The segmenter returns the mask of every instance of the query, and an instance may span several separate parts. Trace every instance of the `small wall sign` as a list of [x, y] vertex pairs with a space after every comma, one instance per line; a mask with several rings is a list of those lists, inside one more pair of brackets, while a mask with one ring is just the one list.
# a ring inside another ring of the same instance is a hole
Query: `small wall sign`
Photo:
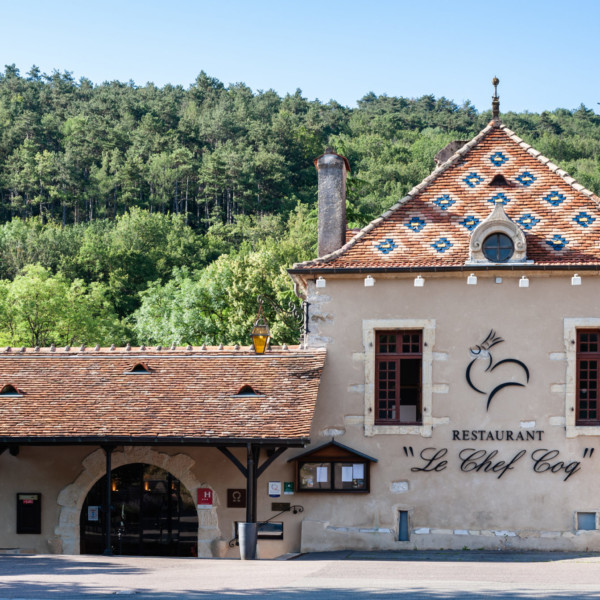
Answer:
[[88, 506], [88, 521], [91, 522], [98, 522], [99, 520], [99, 506]]
[[284, 495], [293, 495], [294, 493], [294, 482], [284, 482]]
[[227, 489], [227, 508], [246, 508], [246, 489]]
[[197, 488], [197, 504], [198, 508], [212, 508], [213, 504], [213, 491], [209, 488]]
[[280, 481], [269, 481], [268, 486], [268, 492], [270, 497], [280, 497], [281, 495], [282, 485]]

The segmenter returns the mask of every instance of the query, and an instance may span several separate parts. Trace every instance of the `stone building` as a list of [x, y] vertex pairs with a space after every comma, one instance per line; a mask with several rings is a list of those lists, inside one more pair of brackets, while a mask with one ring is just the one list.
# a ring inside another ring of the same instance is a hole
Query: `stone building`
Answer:
[[[293, 266], [289, 272], [308, 309], [306, 343], [295, 349], [273, 348], [261, 356], [240, 348], [5, 349], [0, 356], [0, 506], [7, 517], [0, 527], [0, 547], [43, 552], [102, 552], [106, 532], [113, 552], [236, 557], [235, 522], [270, 521], [259, 531], [258, 556], [269, 557], [302, 550], [444, 548], [599, 550], [600, 481], [597, 476], [598, 404], [598, 366], [600, 359], [600, 200], [502, 124], [495, 99], [493, 121], [471, 141], [454, 143], [438, 155], [438, 168], [386, 213], [346, 240], [345, 185], [349, 161], [329, 150], [316, 161], [319, 177], [319, 258]], [[105, 519], [106, 493], [110, 495], [111, 521]]]
[[[196, 556], [205, 557], [235, 555], [235, 523], [267, 519], [272, 516], [266, 486], [259, 488], [266, 476], [260, 476], [285, 450], [304, 447], [308, 441], [325, 351], [275, 348], [262, 355], [237, 347], [158, 348], [6, 348], [0, 355], [0, 474], [0, 504], [4, 518], [0, 524], [0, 548], [10, 552], [99, 553]], [[262, 556], [281, 552], [276, 529], [274, 541], [268, 540]], [[299, 527], [297, 520], [289, 519], [289, 528]], [[106, 505], [111, 507], [111, 520], [106, 520]]]
[[[309, 346], [327, 348], [327, 359], [319, 394], [311, 440], [330, 434], [345, 445], [379, 460], [371, 468], [369, 494], [349, 495], [356, 490], [329, 490], [326, 503], [316, 493], [302, 525], [302, 550], [333, 548], [457, 548], [583, 550], [600, 549], [598, 455], [595, 451], [600, 429], [598, 406], [598, 369], [600, 358], [600, 210], [598, 198], [507, 128], [500, 119], [495, 96], [492, 122], [469, 142], [456, 142], [440, 154], [437, 168], [398, 203], [339, 247], [319, 243], [330, 251], [315, 260], [295, 265], [289, 272], [311, 308]], [[344, 173], [348, 165], [331, 152], [320, 158], [317, 166]], [[328, 230], [336, 240], [346, 224], [335, 221]]]

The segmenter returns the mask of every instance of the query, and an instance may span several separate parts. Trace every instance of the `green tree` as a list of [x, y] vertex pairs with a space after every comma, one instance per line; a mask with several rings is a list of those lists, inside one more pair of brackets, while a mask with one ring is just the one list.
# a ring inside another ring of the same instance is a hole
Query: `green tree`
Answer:
[[105, 288], [97, 282], [87, 287], [80, 279], [70, 282], [61, 274], [53, 275], [46, 269], [38, 265], [29, 265], [12, 281], [0, 280], [0, 344], [7, 345], [47, 346], [52, 343], [63, 345], [123, 342], [126, 337], [125, 329], [120, 323], [107, 297]]
[[202, 270], [176, 269], [171, 279], [166, 284], [154, 283], [141, 293], [141, 306], [133, 315], [133, 327], [139, 343], [182, 344], [186, 343], [201, 344], [236, 343], [248, 345], [251, 328], [257, 313], [259, 296], [265, 300], [264, 311], [270, 325], [275, 343], [298, 343], [300, 323], [289, 313], [290, 302], [300, 308], [286, 270], [293, 263], [306, 259], [313, 254], [316, 243], [314, 226], [306, 208], [299, 206], [290, 218], [281, 238], [267, 237], [261, 239], [261, 223], [254, 223], [252, 234], [231, 231], [232, 240], [240, 240], [238, 250], [223, 255]]
[[85, 230], [76, 259], [71, 265], [71, 270], [63, 269], [70, 278], [80, 277], [88, 282], [101, 281], [107, 285], [112, 302], [122, 317], [130, 313], [139, 305], [138, 293], [155, 280], [165, 282], [175, 267], [196, 267], [205, 265], [204, 240], [185, 224], [183, 216], [149, 213], [136, 207], [117, 218], [115, 222], [99, 221], [88, 226]]

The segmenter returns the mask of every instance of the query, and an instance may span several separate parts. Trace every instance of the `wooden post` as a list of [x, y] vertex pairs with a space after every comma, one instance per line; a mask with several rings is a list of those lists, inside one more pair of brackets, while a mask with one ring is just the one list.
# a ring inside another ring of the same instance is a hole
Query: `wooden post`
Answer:
[[252, 523], [256, 522], [256, 497], [257, 499], [256, 490], [256, 467], [254, 447], [249, 442], [247, 446], [247, 490], [246, 523]]
[[247, 485], [247, 490], [246, 522], [239, 525], [238, 537], [240, 546], [240, 556], [242, 560], [253, 560], [256, 558], [257, 536], [256, 510], [257, 496], [257, 464], [259, 456], [260, 448], [249, 443], [247, 445], [247, 465], [246, 469]]
[[112, 555], [111, 542], [111, 495], [112, 491], [111, 486], [111, 471], [112, 473], [111, 460], [112, 452], [114, 448], [107, 445], [102, 447], [104, 448], [106, 459], [106, 490], [103, 510], [104, 514], [105, 536], [105, 546], [104, 555], [108, 556]]

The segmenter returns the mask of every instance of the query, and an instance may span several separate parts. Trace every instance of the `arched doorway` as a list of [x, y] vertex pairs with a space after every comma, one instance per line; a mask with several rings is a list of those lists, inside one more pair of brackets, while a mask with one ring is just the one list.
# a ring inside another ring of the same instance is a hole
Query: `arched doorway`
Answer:
[[[197, 556], [198, 522], [196, 507], [191, 495], [178, 479], [162, 468], [144, 463], [132, 463], [113, 469], [111, 480], [112, 497], [111, 514], [111, 548], [114, 554], [123, 555], [168, 556]], [[80, 519], [81, 553], [100, 554], [105, 550], [103, 502], [105, 495], [106, 475], [97, 481], [87, 495], [81, 511]]]

